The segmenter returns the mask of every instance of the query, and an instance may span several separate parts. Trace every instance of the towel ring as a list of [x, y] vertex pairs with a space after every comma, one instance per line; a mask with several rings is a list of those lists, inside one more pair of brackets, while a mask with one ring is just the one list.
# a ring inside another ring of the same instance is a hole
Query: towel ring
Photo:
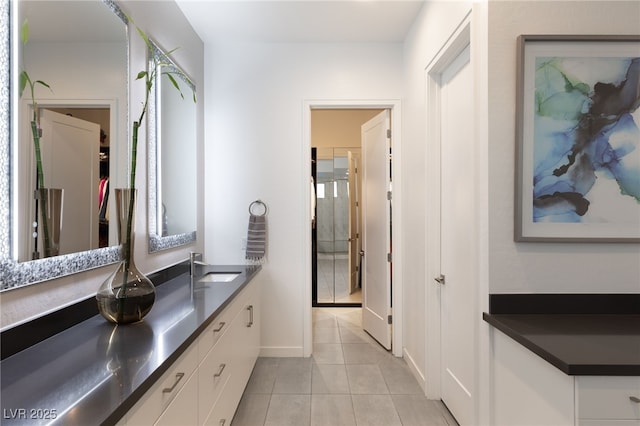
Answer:
[[[265, 216], [267, 212], [267, 207], [265, 203], [260, 200], [255, 200], [249, 205], [249, 209], [248, 209], [250, 214], [256, 216]], [[253, 209], [256, 205], [262, 206], [263, 210], [264, 210], [262, 214], [256, 214], [252, 211]]]

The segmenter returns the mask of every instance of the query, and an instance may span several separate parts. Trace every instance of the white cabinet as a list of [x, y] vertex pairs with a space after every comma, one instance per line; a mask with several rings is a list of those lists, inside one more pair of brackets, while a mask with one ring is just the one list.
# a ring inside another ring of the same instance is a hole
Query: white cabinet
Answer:
[[[175, 411], [173, 404], [186, 411], [196, 412], [197, 406], [197, 398], [188, 394], [193, 394], [193, 379], [197, 369], [197, 349], [192, 346], [186, 350], [161, 378], [138, 402], [127, 415], [126, 425], [131, 426], [154, 424], [167, 411]], [[171, 412], [161, 424], [166, 424], [171, 417]], [[189, 383], [189, 389], [182, 393], [186, 383]]]
[[232, 347], [232, 342], [228, 339], [234, 336], [231, 331], [227, 336], [223, 336], [216, 345], [207, 355], [199, 367], [198, 376], [198, 415], [199, 423], [203, 424], [222, 392], [231, 376], [233, 368], [231, 361]]
[[640, 377], [587, 376], [577, 376], [576, 381], [576, 406], [577, 424], [583, 426], [613, 425], [626, 426], [640, 426]]
[[588, 376], [569, 376], [531, 351], [496, 329], [491, 330], [492, 360], [492, 385], [491, 408], [492, 425], [517, 426], [525, 425], [574, 426], [640, 426], [640, 377]]
[[254, 285], [244, 291], [234, 302], [231, 314], [233, 318], [227, 330], [216, 342], [200, 365], [199, 380], [199, 423], [209, 425], [229, 425], [237, 407], [256, 361], [258, 354], [260, 341], [259, 326], [259, 285]]
[[163, 413], [155, 424], [155, 426], [193, 425], [197, 423], [197, 410], [195, 409], [197, 400], [197, 376], [195, 373], [190, 376], [185, 384], [178, 392], [175, 398]]
[[496, 329], [492, 329], [491, 333], [493, 358], [492, 373], [492, 425], [519, 426], [525, 425], [536, 426], [574, 426], [574, 378], [567, 375], [520, 344]]
[[259, 352], [260, 340], [259, 310], [260, 292], [259, 276], [255, 276], [241, 291], [162, 377], [138, 402], [126, 416], [126, 425], [178, 425], [183, 426], [209, 424], [218, 426], [230, 424], [256, 361]]

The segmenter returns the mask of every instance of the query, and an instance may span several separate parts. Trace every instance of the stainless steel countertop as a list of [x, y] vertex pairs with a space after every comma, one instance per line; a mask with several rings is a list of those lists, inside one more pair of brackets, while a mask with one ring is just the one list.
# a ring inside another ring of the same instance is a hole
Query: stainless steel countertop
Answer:
[[221, 272], [241, 272], [240, 276], [230, 282], [214, 283], [195, 283], [191, 292], [191, 278], [187, 273], [174, 278], [156, 288], [156, 301], [150, 313], [140, 323], [118, 326], [110, 323], [98, 315], [5, 359], [0, 363], [2, 424], [11, 425], [63, 424], [68, 425], [115, 424], [160, 377], [224, 308], [260, 270], [260, 266], [203, 266], [205, 270]]

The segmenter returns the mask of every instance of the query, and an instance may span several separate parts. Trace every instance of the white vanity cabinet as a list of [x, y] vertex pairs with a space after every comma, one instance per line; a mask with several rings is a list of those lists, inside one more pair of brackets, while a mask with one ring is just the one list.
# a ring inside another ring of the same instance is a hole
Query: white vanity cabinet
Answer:
[[536, 426], [640, 426], [640, 376], [575, 376], [566, 374], [528, 349], [496, 329], [491, 332], [493, 358], [492, 375], [492, 425], [515, 426], [527, 425]]
[[576, 381], [576, 406], [577, 426], [603, 426], [607, 425], [624, 426], [640, 426], [640, 377], [636, 376], [628, 377], [606, 376], [577, 376]]
[[509, 426], [574, 426], [574, 378], [567, 375], [497, 329], [491, 329], [491, 335], [493, 360], [492, 371], [492, 394], [491, 399], [492, 425]]
[[[260, 342], [259, 321], [259, 311], [260, 285], [252, 282], [234, 301], [232, 305], [223, 314], [226, 331], [220, 336], [207, 353], [199, 366], [198, 381], [198, 401], [198, 424], [229, 425], [234, 414], [258, 356]], [[222, 323], [215, 320], [212, 332], [221, 327]]]
[[235, 412], [258, 356], [260, 343], [259, 305], [260, 295], [260, 277], [256, 275], [215, 319], [188, 349], [162, 377], [136, 404], [126, 417], [126, 425], [178, 425], [182, 426], [207, 424], [222, 425], [229, 425]]
[[[197, 372], [197, 348], [192, 345], [178, 359], [137, 403], [126, 417], [126, 425], [132, 426], [156, 424], [160, 425], [179, 424], [194, 424], [197, 420], [197, 409], [197, 390], [194, 386]], [[191, 419], [193, 423], [185, 423]]]
[[179, 391], [174, 400], [169, 404], [168, 408], [164, 411], [155, 424], [157, 426], [189, 425], [196, 424], [197, 420], [197, 412], [195, 408], [197, 399], [197, 375], [194, 373], [189, 377], [184, 385]]

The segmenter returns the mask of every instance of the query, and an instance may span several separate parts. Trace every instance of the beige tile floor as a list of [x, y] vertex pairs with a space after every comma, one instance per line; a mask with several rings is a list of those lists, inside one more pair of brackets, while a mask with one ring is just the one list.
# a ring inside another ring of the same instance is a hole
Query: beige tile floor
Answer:
[[337, 426], [344, 425], [367, 426], [373, 425], [388, 426], [400, 425], [409, 426], [453, 426], [458, 425], [441, 402], [428, 400], [404, 361], [391, 355], [361, 329], [361, 308], [313, 308], [314, 332], [314, 348], [312, 358], [259, 358], [233, 420], [232, 426]]

